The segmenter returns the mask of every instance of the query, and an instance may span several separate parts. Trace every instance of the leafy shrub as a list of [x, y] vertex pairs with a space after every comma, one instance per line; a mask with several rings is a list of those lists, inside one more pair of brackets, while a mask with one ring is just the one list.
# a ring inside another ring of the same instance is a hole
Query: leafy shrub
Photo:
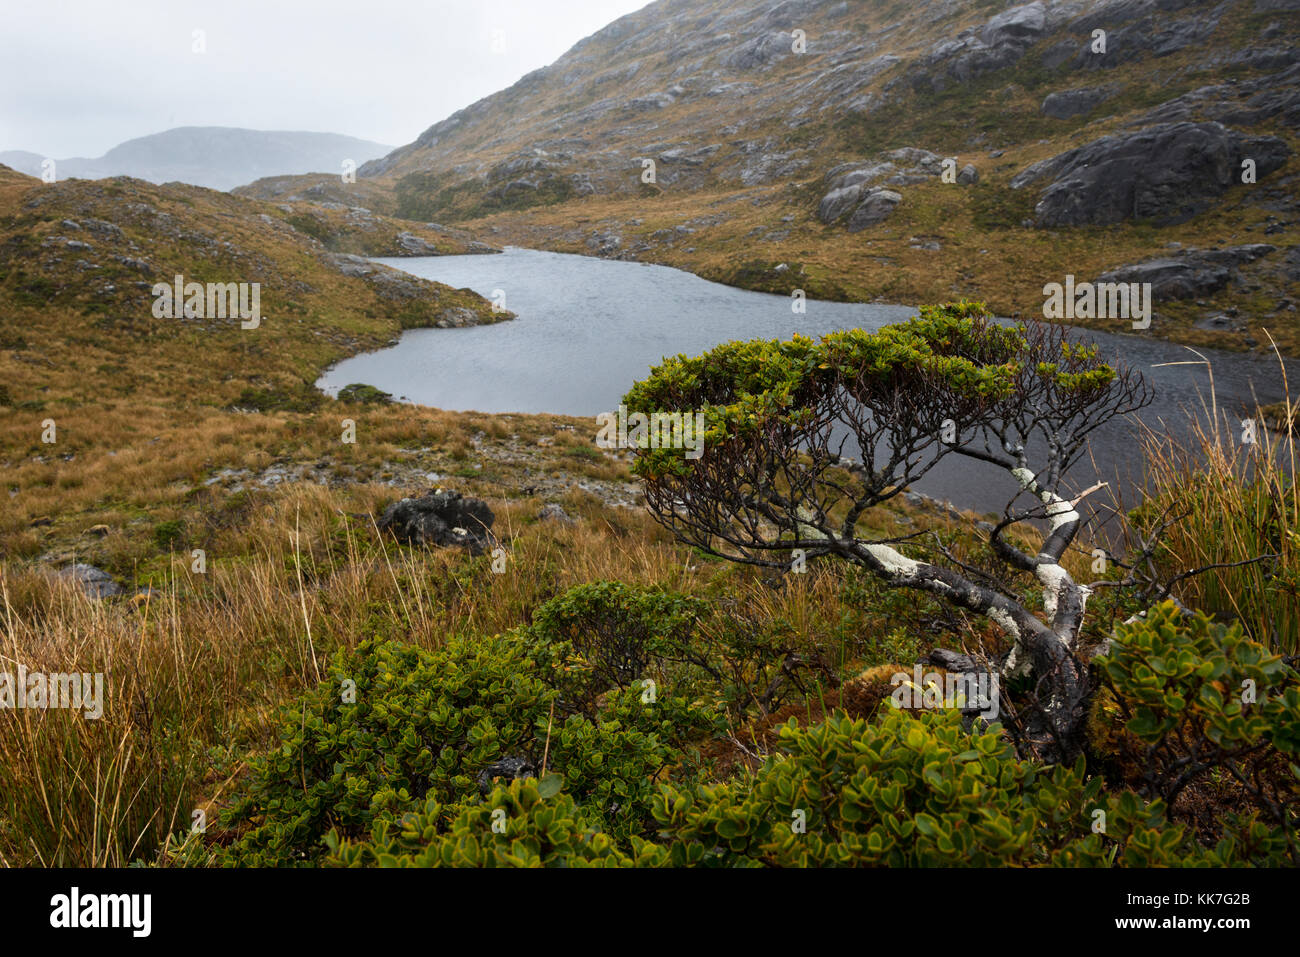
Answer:
[[[1178, 862], [1189, 850], [1184, 829], [1165, 824], [1163, 803], [1145, 804], [1130, 792], [1114, 797], [1101, 796], [1101, 778], [1085, 779], [1083, 763], [1046, 772], [1018, 758], [995, 724], [984, 734], [964, 731], [959, 711], [908, 714], [887, 710], [875, 724], [840, 716], [806, 729], [790, 723], [780, 732], [789, 755], [772, 757], [749, 783], [699, 787], [693, 792], [664, 787], [654, 813], [669, 838], [669, 858], [673, 865], [750, 866], [889, 866], [1102, 865], [1114, 862], [1137, 866]], [[1093, 833], [1096, 811], [1104, 812], [1105, 834]]]
[[174, 548], [182, 538], [184, 530], [183, 523], [178, 520], [170, 520], [155, 524], [153, 531], [153, 540], [158, 549], [167, 550]]
[[392, 395], [368, 384], [358, 383], [352, 383], [340, 389], [337, 398], [342, 402], [356, 404], [389, 404], [392, 400]]
[[1226, 775], [1280, 828], [1296, 860], [1300, 860], [1295, 811], [1300, 794], [1300, 676], [1267, 648], [1245, 637], [1239, 624], [1224, 626], [1203, 615], [1185, 617], [1174, 603], [1167, 602], [1149, 611], [1144, 620], [1118, 628], [1107, 655], [1098, 661], [1114, 692], [1098, 702], [1101, 729], [1123, 720], [1122, 731], [1114, 735], [1114, 745], [1130, 767], [1138, 768], [1144, 794], [1173, 803], [1186, 787], [1212, 774]]
[[[655, 777], [679, 759], [662, 732], [700, 722], [701, 709], [667, 694], [652, 705], [642, 705], [638, 694], [614, 698], [592, 717], [555, 715], [556, 691], [544, 679], [546, 666], [528, 657], [529, 641], [512, 633], [491, 639], [458, 640], [433, 653], [394, 642], [369, 641], [332, 661], [329, 680], [285, 711], [278, 748], [256, 760], [246, 792], [223, 817], [224, 827], [245, 831], [225, 855], [227, 863], [274, 865], [317, 861], [323, 850], [321, 840], [331, 829], [344, 837], [364, 835], [377, 819], [413, 812], [433, 801], [453, 813], [479, 799], [479, 778], [502, 758], [520, 758], [535, 768], [549, 767], [562, 776], [571, 794], [613, 835], [627, 837], [649, 822]], [[355, 701], [348, 704], [342, 691], [355, 681]]]
[[310, 412], [318, 408], [324, 401], [324, 396], [307, 382], [293, 388], [245, 388], [233, 405], [235, 408], [251, 410], [259, 412]]
[[577, 586], [539, 607], [527, 632], [539, 660], [555, 664], [552, 669], [562, 708], [592, 715], [602, 694], [610, 690], [640, 687], [647, 677], [661, 684], [669, 680], [673, 665], [691, 665], [717, 676], [716, 669], [697, 638], [697, 625], [709, 612], [704, 601], [669, 592], [604, 581]]
[[614, 841], [584, 820], [582, 808], [566, 793], [544, 800], [536, 780], [525, 780], [495, 790], [485, 803], [463, 809], [448, 821], [447, 809], [430, 799], [421, 810], [404, 816], [400, 821], [387, 818], [375, 822], [368, 842], [340, 842], [335, 834], [327, 837], [331, 852], [326, 863], [337, 866], [436, 867], [534, 867], [545, 866], [592, 867], [660, 866], [667, 861], [663, 850], [634, 837], [630, 853], [622, 850]]

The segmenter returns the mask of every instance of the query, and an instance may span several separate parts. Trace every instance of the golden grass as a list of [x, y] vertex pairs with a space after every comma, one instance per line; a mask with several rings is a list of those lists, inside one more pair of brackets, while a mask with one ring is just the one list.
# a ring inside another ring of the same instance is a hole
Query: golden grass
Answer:
[[[1147, 481], [1146, 500], [1139, 514], [1150, 524], [1168, 509], [1170, 518], [1184, 516], [1173, 524], [1154, 559], [1169, 578], [1203, 567], [1208, 572], [1182, 580], [1175, 593], [1189, 606], [1241, 622], [1253, 638], [1287, 655], [1300, 654], [1300, 489], [1294, 480], [1296, 463], [1295, 433], [1271, 431], [1262, 408], [1247, 422], [1231, 420], [1217, 407], [1212, 386], [1188, 439], [1181, 442], [1148, 430], [1144, 443]], [[1287, 418], [1294, 418], [1296, 407], [1289, 394], [1282, 404]], [[1287, 372], [1278, 357], [1284, 383]]]

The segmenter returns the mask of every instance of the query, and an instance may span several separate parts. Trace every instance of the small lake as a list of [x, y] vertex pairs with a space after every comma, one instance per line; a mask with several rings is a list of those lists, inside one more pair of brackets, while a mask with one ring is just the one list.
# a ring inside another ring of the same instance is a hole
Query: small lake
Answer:
[[[666, 356], [699, 353], [734, 339], [812, 336], [854, 327], [872, 331], [916, 315], [911, 306], [808, 301], [805, 315], [793, 314], [790, 298], [732, 288], [668, 267], [508, 247], [504, 254], [376, 260], [424, 278], [475, 291], [488, 298], [504, 293], [504, 305], [519, 317], [506, 323], [460, 329], [407, 330], [393, 347], [347, 359], [326, 372], [317, 385], [330, 394], [350, 383], [368, 383], [409, 402], [454, 411], [549, 413], [589, 416], [616, 409], [623, 394]], [[1156, 401], [1140, 415], [1149, 426], [1184, 430], [1189, 409], [1199, 409], [1210, 382], [1204, 365], [1158, 366], [1162, 363], [1200, 360], [1185, 348], [1146, 337], [1080, 331], [1102, 347], [1102, 355], [1138, 368], [1156, 388]], [[1283, 397], [1281, 373], [1275, 358], [1201, 349], [1211, 359], [1219, 407], [1240, 419], [1258, 401], [1267, 404]], [[914, 486], [917, 490], [963, 507], [1000, 511], [1006, 504], [1007, 478], [993, 466], [950, 458]], [[1090, 461], [1076, 466], [1070, 481], [1079, 489], [1102, 477], [1130, 487], [1137, 479], [1136, 422], [1114, 422], [1093, 436]]]

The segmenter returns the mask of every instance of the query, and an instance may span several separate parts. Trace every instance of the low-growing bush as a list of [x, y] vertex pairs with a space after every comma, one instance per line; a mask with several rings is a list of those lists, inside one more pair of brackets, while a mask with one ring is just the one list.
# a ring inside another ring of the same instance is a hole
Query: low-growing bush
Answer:
[[1203, 615], [1187, 616], [1171, 601], [1153, 608], [1143, 620], [1120, 627], [1100, 665], [1111, 687], [1097, 702], [1094, 725], [1101, 748], [1116, 751], [1144, 795], [1174, 803], [1187, 788], [1215, 777], [1226, 780], [1279, 830], [1299, 863], [1300, 847], [1296, 833], [1296, 809], [1300, 801], [1300, 675], [1267, 648], [1245, 636], [1239, 623], [1224, 626]]
[[222, 826], [242, 833], [222, 854], [225, 863], [275, 865], [315, 862], [323, 852], [322, 837], [332, 830], [347, 838], [367, 833], [376, 819], [417, 811], [432, 800], [452, 814], [477, 801], [499, 762], [509, 758], [519, 768], [548, 769], [561, 776], [570, 794], [583, 802], [588, 815], [612, 835], [628, 836], [646, 825], [656, 779], [682, 757], [669, 741], [685, 727], [709, 727], [707, 711], [665, 690], [651, 703], [638, 691], [612, 696], [591, 716], [558, 712], [549, 663], [528, 657], [530, 641], [516, 633], [489, 639], [457, 640], [434, 653], [394, 642], [369, 641], [332, 661], [328, 680], [284, 712], [280, 747], [257, 759], [246, 791], [223, 816]]
[[567, 709], [592, 714], [601, 696], [613, 689], [645, 688], [647, 678], [661, 685], [674, 675], [693, 668], [717, 678], [717, 670], [698, 631], [699, 622], [708, 615], [708, 603], [671, 592], [636, 587], [617, 582], [601, 581], [575, 587], [539, 607], [527, 632], [539, 656], [556, 663], [554, 673], [561, 704]]
[[368, 842], [340, 842], [335, 834], [327, 837], [331, 852], [326, 863], [335, 866], [435, 867], [605, 867], [660, 866], [668, 860], [663, 850], [635, 837], [628, 852], [584, 818], [582, 810], [567, 793], [543, 799], [537, 780], [530, 779], [499, 788], [483, 804], [465, 808], [447, 822], [447, 810], [431, 799], [424, 808], [396, 820], [386, 818], [375, 823]]
[[670, 840], [668, 847], [673, 865], [718, 866], [1076, 866], [1118, 863], [1141, 866], [1179, 861], [1190, 849], [1183, 828], [1166, 826], [1162, 803], [1146, 804], [1130, 793], [1114, 797], [1101, 795], [1101, 778], [1086, 779], [1083, 762], [1046, 771], [1019, 758], [996, 724], [984, 732], [966, 732], [957, 710], [907, 714], [886, 709], [875, 723], [838, 716], [808, 728], [789, 723], [780, 733], [788, 754], [772, 757], [751, 781], [686, 790], [664, 788], [654, 813]]

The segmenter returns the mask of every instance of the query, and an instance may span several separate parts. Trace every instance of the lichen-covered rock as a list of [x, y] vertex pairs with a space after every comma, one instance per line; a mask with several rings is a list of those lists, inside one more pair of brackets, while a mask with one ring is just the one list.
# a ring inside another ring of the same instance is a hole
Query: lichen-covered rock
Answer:
[[439, 489], [418, 498], [405, 498], [387, 507], [378, 522], [379, 529], [406, 544], [427, 547], [459, 546], [467, 548], [472, 554], [479, 554], [496, 541], [491, 532], [494, 515], [486, 503], [476, 498], [465, 498], [458, 492]]

